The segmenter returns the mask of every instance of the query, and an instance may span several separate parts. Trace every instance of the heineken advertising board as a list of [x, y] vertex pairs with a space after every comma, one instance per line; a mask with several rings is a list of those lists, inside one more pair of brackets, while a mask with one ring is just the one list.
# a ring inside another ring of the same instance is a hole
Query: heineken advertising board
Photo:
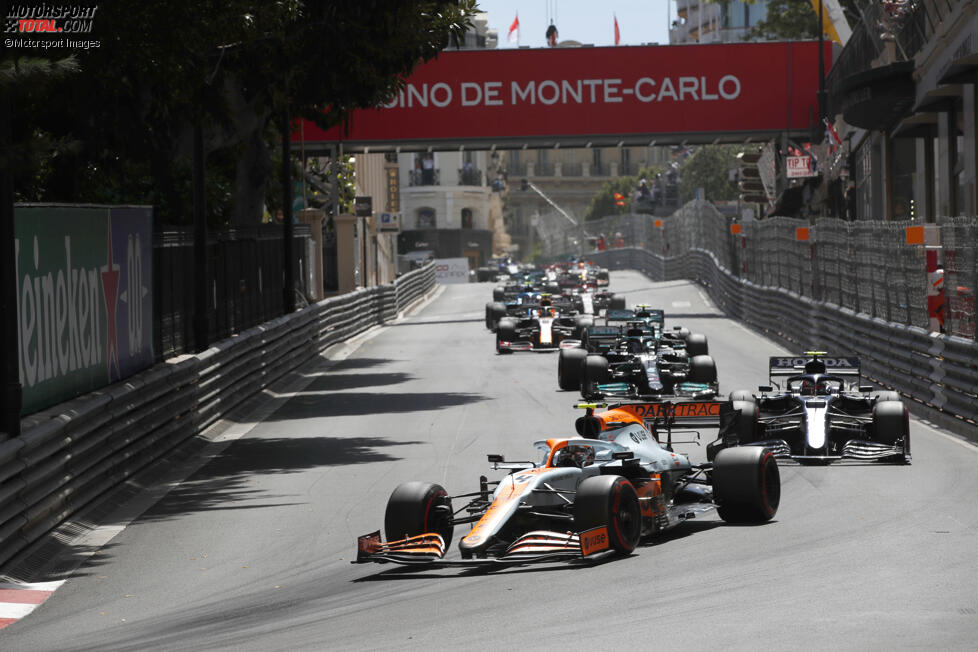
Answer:
[[28, 414], [118, 381], [154, 364], [152, 345], [152, 208], [24, 204], [15, 206], [15, 250], [17, 275], [19, 368], [23, 392], [23, 414]]

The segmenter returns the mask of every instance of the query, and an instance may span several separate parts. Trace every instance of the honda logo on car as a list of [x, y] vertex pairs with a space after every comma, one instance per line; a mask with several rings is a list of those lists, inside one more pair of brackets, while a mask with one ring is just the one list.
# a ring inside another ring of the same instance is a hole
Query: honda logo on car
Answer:
[[582, 533], [580, 537], [582, 554], [586, 556], [608, 549], [609, 545], [607, 527], [600, 527]]
[[[770, 368], [780, 368], [791, 369], [803, 367], [811, 359], [800, 357], [771, 357], [770, 362]], [[854, 369], [858, 368], [858, 359], [843, 357], [836, 358], [820, 357], [819, 361], [823, 362], [827, 368]]]

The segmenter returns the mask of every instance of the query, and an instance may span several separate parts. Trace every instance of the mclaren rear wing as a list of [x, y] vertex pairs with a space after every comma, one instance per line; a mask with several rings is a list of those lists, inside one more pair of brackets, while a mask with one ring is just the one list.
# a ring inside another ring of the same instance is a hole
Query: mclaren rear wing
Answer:
[[577, 423], [578, 432], [584, 436], [592, 436], [591, 431], [600, 433], [600, 426], [596, 424], [588, 424], [586, 420], [592, 417], [595, 408], [606, 407], [608, 411], [617, 411], [626, 412], [640, 420], [647, 429], [655, 436], [657, 440], [671, 450], [673, 429], [679, 429], [698, 432], [699, 428], [721, 428], [738, 414], [729, 401], [687, 399], [655, 401], [626, 401], [604, 405], [583, 403], [576, 406], [588, 410], [586, 416]]

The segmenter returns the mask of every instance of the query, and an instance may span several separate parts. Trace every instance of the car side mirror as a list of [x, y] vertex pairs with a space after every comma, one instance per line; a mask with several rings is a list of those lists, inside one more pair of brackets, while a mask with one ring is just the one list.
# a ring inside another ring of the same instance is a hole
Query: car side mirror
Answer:
[[499, 454], [488, 454], [487, 456], [489, 463], [500, 463], [504, 462], [504, 456]]
[[866, 393], [872, 392], [874, 389], [874, 387], [870, 385], [860, 385], [859, 388], [859, 392]]
[[772, 392], [773, 390], [772, 386], [758, 386], [758, 391], [763, 393], [766, 392]]

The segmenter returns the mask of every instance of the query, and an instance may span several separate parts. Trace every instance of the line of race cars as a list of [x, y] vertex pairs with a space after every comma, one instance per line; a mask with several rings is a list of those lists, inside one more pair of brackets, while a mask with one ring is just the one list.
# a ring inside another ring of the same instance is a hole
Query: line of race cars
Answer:
[[[488, 455], [492, 470], [507, 472], [496, 482], [480, 475], [477, 492], [452, 495], [436, 483], [410, 482], [399, 485], [389, 497], [384, 520], [385, 541], [379, 530], [358, 538], [356, 563], [377, 562], [429, 566], [495, 567], [556, 560], [585, 561], [608, 555], [631, 553], [642, 541], [713, 509], [727, 523], [764, 523], [777, 514], [781, 490], [778, 460], [820, 465], [840, 461], [910, 463], [909, 413], [898, 394], [861, 385], [859, 360], [810, 350], [802, 356], [770, 357], [768, 382], [755, 392], [739, 389], [720, 399], [716, 368], [705, 337], [678, 326], [667, 330], [663, 311], [642, 304], [626, 310], [620, 299], [594, 282], [601, 271], [582, 264], [527, 276], [494, 291], [493, 302], [486, 306], [486, 327], [495, 330], [497, 352], [557, 350], [559, 389], [581, 392], [584, 415], [575, 421], [575, 435], [549, 437], [535, 442], [538, 459], [508, 463], [502, 455]], [[716, 428], [718, 437], [706, 446], [706, 462], [696, 463], [674, 449], [674, 436], [696, 436], [705, 428]], [[459, 542], [457, 558], [446, 558], [457, 525], [472, 526]]]

